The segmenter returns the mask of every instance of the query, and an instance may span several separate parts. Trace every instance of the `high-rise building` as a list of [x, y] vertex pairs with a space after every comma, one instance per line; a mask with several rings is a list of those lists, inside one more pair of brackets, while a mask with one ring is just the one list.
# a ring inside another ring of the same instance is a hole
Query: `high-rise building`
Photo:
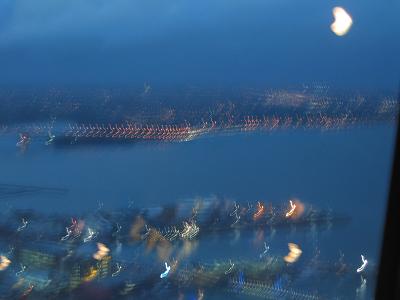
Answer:
[[111, 256], [107, 255], [101, 259], [98, 264], [98, 278], [101, 279], [105, 278], [109, 275], [110, 271], [110, 266]]
[[72, 268], [70, 276], [70, 280], [69, 285], [70, 290], [72, 290], [76, 288], [80, 285], [82, 279], [81, 278], [81, 269], [79, 264], [77, 263], [75, 263]]

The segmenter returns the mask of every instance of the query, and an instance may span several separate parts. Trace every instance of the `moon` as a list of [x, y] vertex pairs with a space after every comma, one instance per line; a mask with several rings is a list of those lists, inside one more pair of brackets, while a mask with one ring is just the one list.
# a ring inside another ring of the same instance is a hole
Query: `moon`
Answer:
[[347, 13], [345, 9], [341, 7], [335, 7], [332, 12], [335, 20], [334, 21], [331, 25], [331, 29], [336, 35], [341, 36], [345, 35], [350, 29], [352, 25], [353, 22], [351, 16]]

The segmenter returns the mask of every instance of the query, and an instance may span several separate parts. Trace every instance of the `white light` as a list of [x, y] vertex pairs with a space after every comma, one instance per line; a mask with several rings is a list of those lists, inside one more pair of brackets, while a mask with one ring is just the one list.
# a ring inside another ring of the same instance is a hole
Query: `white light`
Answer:
[[368, 262], [363, 255], [361, 255], [362, 263], [362, 265], [357, 269], [357, 273], [359, 273], [363, 271], [366, 267], [368, 263]]
[[333, 10], [333, 15], [335, 19], [333, 23], [331, 25], [331, 29], [336, 35], [341, 36], [345, 35], [349, 30], [352, 25], [353, 22], [351, 16], [341, 7], [335, 7]]
[[287, 217], [291, 217], [289, 216], [293, 215], [294, 212], [296, 208], [296, 206], [292, 201], [291, 199], [290, 202], [291, 209], [287, 212], [285, 216]]

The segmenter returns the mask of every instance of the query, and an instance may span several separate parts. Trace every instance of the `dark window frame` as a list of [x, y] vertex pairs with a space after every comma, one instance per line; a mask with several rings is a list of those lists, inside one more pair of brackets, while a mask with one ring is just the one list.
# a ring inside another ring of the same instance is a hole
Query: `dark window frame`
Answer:
[[[400, 299], [400, 234], [399, 230], [400, 226], [400, 208], [399, 206], [400, 196], [400, 123], [398, 119], [394, 156], [388, 203], [387, 208], [380, 262], [377, 285], [375, 296], [376, 299], [388, 300], [395, 299]], [[400, 102], [400, 85], [399, 87], [398, 101]]]

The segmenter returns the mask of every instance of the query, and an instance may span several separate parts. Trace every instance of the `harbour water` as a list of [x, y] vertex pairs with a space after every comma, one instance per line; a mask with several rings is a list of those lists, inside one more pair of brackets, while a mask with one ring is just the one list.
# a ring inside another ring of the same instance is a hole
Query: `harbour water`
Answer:
[[[264, 203], [285, 204], [291, 199], [299, 199], [303, 203], [349, 216], [351, 222], [339, 226], [316, 231], [311, 228], [278, 230], [275, 234], [268, 227], [261, 231], [243, 233], [238, 237], [232, 232], [222, 236], [212, 236], [199, 241], [189, 259], [207, 261], [237, 259], [257, 259], [267, 243], [272, 254], [286, 256], [288, 243], [295, 243], [301, 247], [304, 257], [313, 257], [317, 251], [321, 259], [336, 262], [341, 252], [354, 267], [361, 264], [360, 254], [366, 256], [372, 269], [377, 268], [391, 168], [395, 126], [384, 125], [328, 131], [298, 129], [294, 130], [210, 137], [186, 142], [71, 147], [67, 148], [56, 148], [33, 142], [25, 152], [21, 153], [15, 146], [16, 136], [3, 136], [0, 140], [0, 183], [63, 188], [68, 190], [67, 194], [59, 195], [45, 193], [24, 197], [5, 199], [0, 203], [3, 211], [9, 208], [30, 208], [40, 212], [63, 214], [73, 216], [96, 210], [100, 204], [104, 210], [124, 209], [133, 203], [136, 207], [155, 207], [178, 202], [213, 199], [226, 199], [243, 203], [260, 201]], [[358, 286], [351, 282], [317, 282], [303, 272], [300, 276], [300, 290], [313, 292], [322, 290], [325, 294], [342, 299], [355, 299]], [[364, 299], [371, 298], [374, 284], [373, 280], [367, 283], [368, 291]], [[221, 292], [217, 299], [228, 297]]]

